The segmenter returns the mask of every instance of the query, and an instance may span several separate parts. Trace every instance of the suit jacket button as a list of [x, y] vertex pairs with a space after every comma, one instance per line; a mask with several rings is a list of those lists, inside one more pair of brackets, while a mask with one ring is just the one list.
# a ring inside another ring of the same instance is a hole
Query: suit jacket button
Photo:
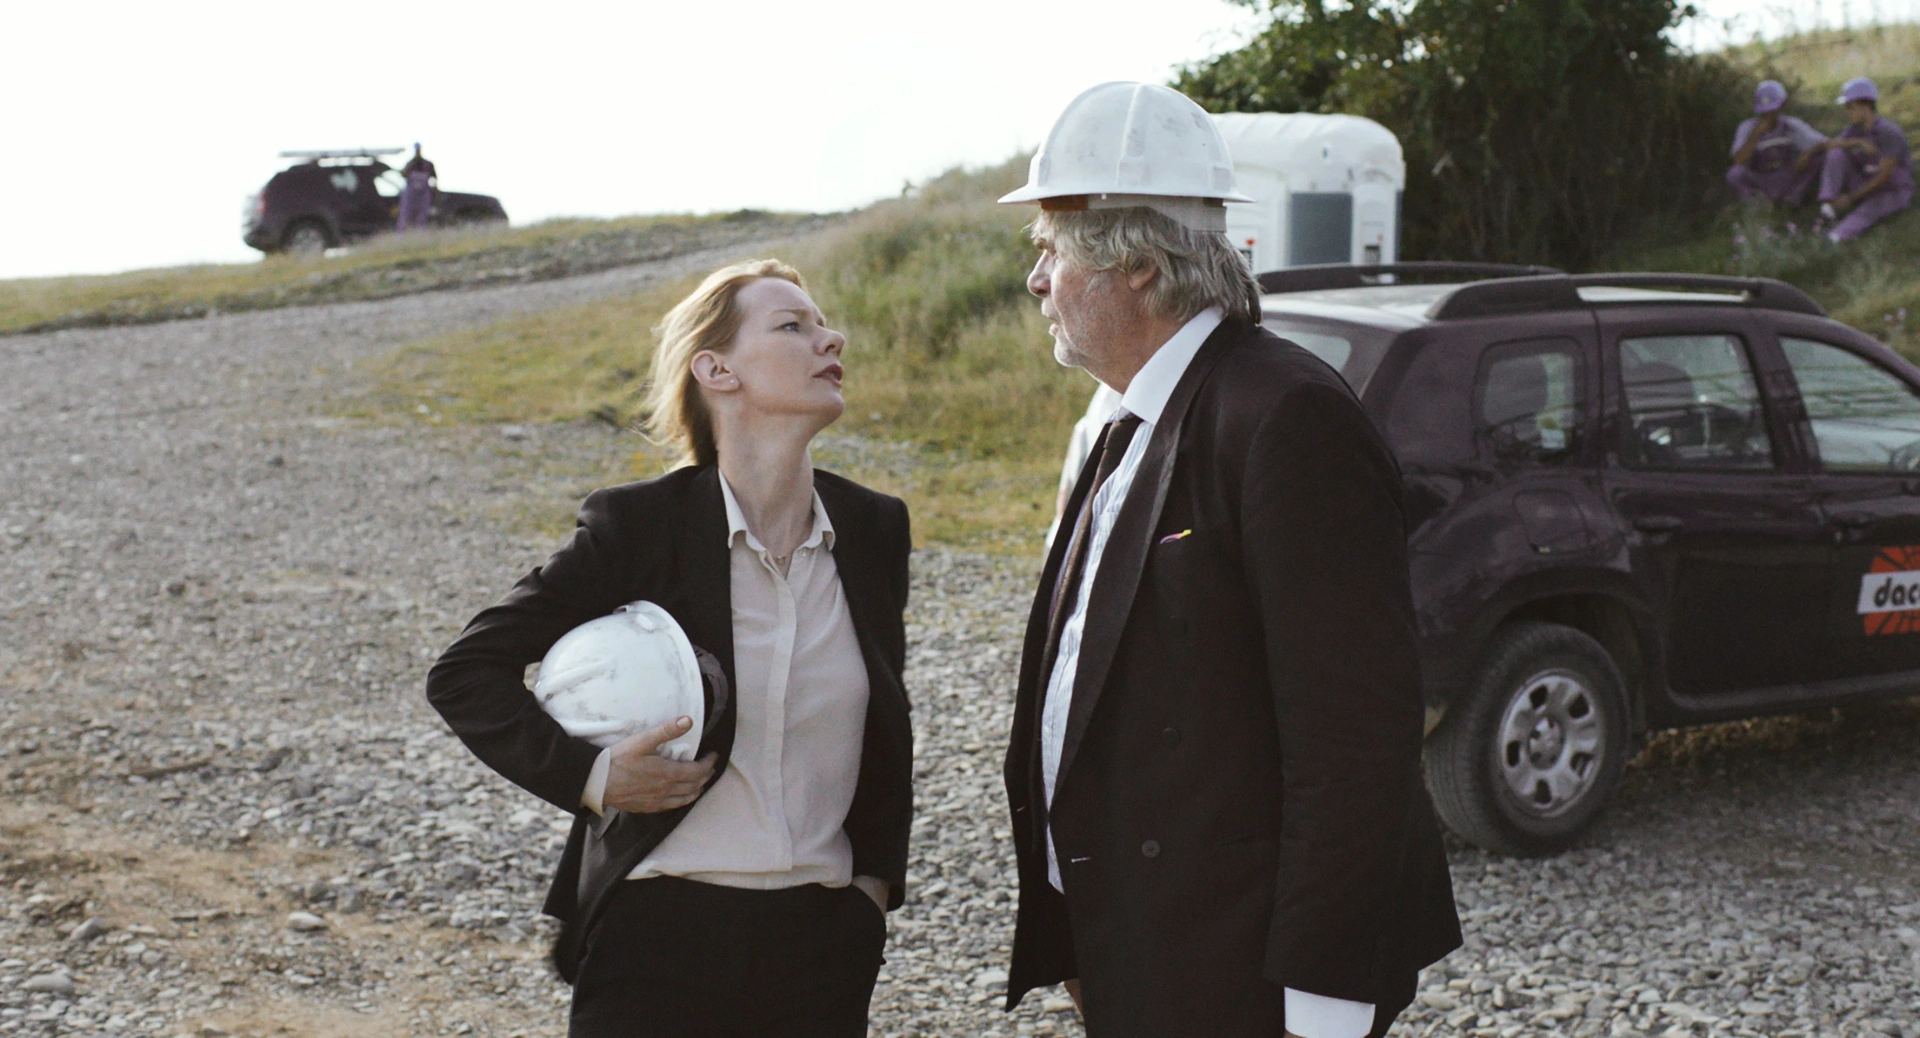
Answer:
[[1161, 734], [1164, 744], [1170, 747], [1177, 745], [1181, 737], [1179, 730], [1174, 727], [1166, 727]]
[[1149, 839], [1142, 844], [1141, 849], [1143, 856], [1150, 859], [1155, 858], [1161, 853], [1161, 845], [1155, 840]]

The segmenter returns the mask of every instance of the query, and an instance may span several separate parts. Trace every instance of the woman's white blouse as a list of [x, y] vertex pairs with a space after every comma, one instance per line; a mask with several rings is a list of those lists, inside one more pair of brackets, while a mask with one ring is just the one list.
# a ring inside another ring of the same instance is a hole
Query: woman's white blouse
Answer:
[[[728, 768], [666, 839], [628, 875], [631, 880], [666, 874], [731, 887], [770, 889], [814, 883], [842, 887], [852, 879], [852, 851], [843, 826], [858, 780], [869, 691], [867, 673], [833, 558], [834, 530], [817, 493], [813, 501], [813, 528], [782, 576], [763, 545], [754, 537], [724, 476], [720, 480], [727, 515], [735, 666], [736, 736]], [[602, 751], [583, 792], [582, 805], [600, 813], [611, 751]]]

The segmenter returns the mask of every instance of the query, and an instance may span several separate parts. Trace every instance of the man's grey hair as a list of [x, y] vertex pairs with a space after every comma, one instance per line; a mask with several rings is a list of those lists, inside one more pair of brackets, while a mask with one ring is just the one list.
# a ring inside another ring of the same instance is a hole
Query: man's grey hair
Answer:
[[1146, 306], [1154, 317], [1183, 321], [1210, 307], [1219, 306], [1226, 315], [1257, 323], [1261, 320], [1260, 292], [1246, 261], [1222, 232], [1193, 231], [1151, 208], [1131, 207], [1093, 210], [1043, 210], [1030, 229], [1035, 242], [1064, 258], [1092, 270], [1114, 270], [1130, 274], [1149, 267], [1159, 272], [1147, 291]]

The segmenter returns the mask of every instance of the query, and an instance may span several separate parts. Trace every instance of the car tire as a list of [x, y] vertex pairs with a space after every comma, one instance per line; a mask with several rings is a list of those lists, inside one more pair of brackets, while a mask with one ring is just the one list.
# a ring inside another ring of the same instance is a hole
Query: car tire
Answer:
[[287, 229], [282, 240], [282, 251], [292, 255], [307, 256], [317, 256], [332, 246], [333, 242], [324, 225], [314, 220], [301, 220]]
[[1437, 811], [1454, 833], [1488, 851], [1515, 856], [1540, 856], [1558, 853], [1573, 845], [1616, 790], [1632, 748], [1624, 681], [1610, 654], [1594, 639], [1571, 626], [1525, 621], [1502, 628], [1491, 641], [1480, 672], [1465, 696], [1451, 707], [1425, 745], [1422, 768]]

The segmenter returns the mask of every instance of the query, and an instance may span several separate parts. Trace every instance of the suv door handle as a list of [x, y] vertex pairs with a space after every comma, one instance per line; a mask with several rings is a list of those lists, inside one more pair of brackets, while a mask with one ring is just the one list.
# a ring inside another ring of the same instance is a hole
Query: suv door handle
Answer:
[[1833, 524], [1842, 528], [1852, 530], [1864, 529], [1872, 526], [1878, 521], [1878, 517], [1870, 513], [1858, 512], [1844, 512], [1836, 514], [1832, 517]]
[[1657, 515], [1638, 517], [1633, 521], [1633, 525], [1636, 529], [1649, 534], [1670, 534], [1682, 529], [1683, 521], [1675, 516]]

